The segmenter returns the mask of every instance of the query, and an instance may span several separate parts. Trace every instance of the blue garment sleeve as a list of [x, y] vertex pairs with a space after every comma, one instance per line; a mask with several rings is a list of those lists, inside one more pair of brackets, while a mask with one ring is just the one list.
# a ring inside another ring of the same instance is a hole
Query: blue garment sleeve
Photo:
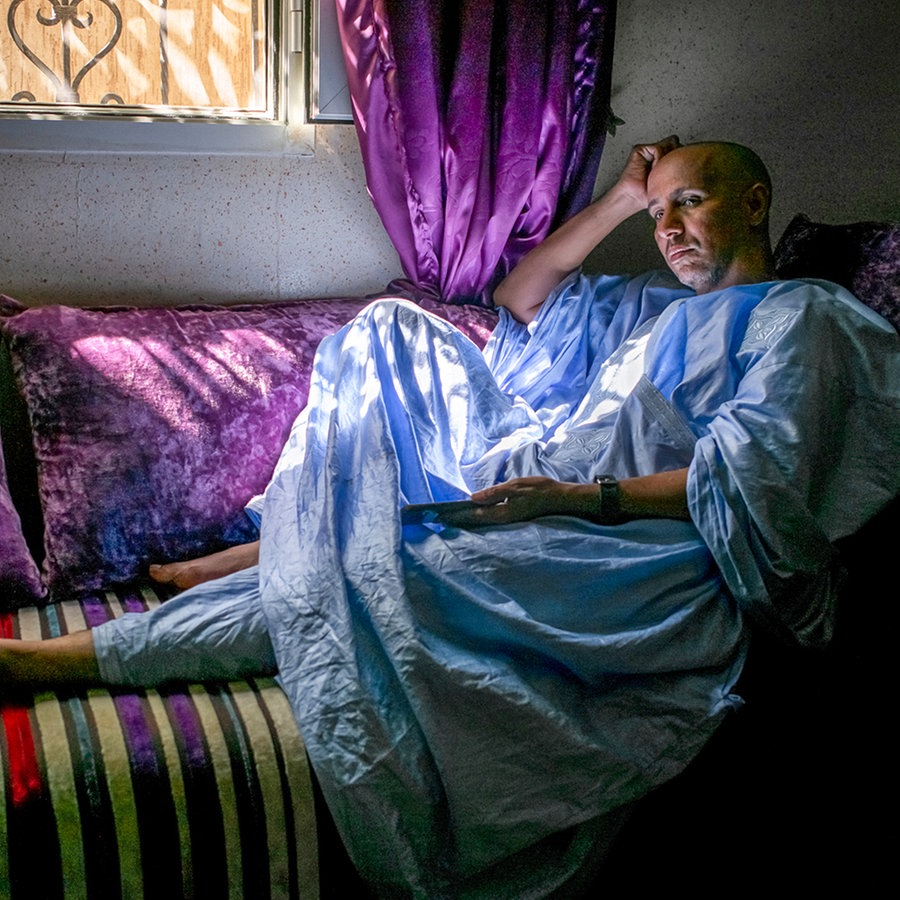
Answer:
[[[733, 333], [739, 336], [730, 353], [732, 377], [737, 381], [731, 398], [716, 409], [707, 422], [697, 419], [701, 430], [689, 476], [688, 497], [691, 514], [717, 562], [735, 599], [748, 613], [803, 645], [826, 644], [832, 631], [840, 563], [833, 542], [854, 532], [900, 491], [900, 473], [895, 463], [900, 453], [900, 363], [897, 336], [891, 327], [834, 284], [787, 282], [776, 286]], [[686, 402], [674, 389], [675, 405]]]

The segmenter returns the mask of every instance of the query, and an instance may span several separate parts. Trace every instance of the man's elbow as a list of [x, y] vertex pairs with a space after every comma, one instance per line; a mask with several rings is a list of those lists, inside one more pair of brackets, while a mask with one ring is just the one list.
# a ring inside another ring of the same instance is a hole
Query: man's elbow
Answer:
[[493, 290], [492, 299], [495, 306], [509, 309], [512, 298], [512, 294], [507, 285], [506, 278]]
[[493, 302], [496, 307], [503, 307], [518, 321], [524, 324], [530, 323], [534, 318], [541, 304], [530, 305], [514, 292], [508, 289], [504, 290], [504, 283], [501, 283], [495, 290], [493, 294]]

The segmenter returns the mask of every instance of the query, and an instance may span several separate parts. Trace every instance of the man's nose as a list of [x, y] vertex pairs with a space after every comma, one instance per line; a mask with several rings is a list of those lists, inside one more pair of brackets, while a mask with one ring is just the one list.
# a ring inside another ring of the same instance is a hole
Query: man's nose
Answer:
[[675, 209], [663, 210], [656, 222], [656, 232], [659, 237], [665, 238], [669, 238], [678, 234], [683, 230], [682, 222], [680, 217]]

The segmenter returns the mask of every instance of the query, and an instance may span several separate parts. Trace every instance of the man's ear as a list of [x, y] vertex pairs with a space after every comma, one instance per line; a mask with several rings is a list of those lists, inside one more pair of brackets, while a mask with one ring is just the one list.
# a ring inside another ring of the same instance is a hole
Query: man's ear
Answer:
[[752, 227], [756, 227], [764, 222], [769, 209], [770, 197], [769, 191], [763, 183], [757, 182], [747, 189], [744, 199], [744, 203], [745, 209], [748, 215], [748, 220]]

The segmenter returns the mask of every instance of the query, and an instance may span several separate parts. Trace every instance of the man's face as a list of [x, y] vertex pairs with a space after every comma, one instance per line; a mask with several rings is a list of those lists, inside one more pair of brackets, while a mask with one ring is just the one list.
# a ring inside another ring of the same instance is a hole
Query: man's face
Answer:
[[666, 154], [652, 169], [648, 179], [648, 210], [655, 223], [654, 238], [669, 267], [680, 281], [701, 294], [743, 282], [744, 262], [750, 246], [751, 230], [745, 205], [743, 186], [716, 160], [714, 151], [707, 147], [687, 146]]

